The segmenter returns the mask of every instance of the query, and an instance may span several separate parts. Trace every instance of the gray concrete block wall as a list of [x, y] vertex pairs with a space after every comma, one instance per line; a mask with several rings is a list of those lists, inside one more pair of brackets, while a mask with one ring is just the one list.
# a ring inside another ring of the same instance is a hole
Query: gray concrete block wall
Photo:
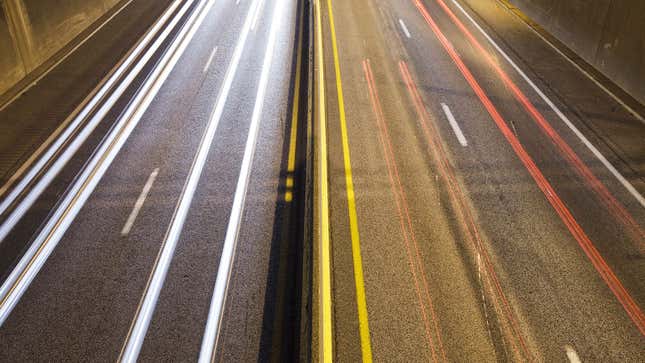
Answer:
[[2, 4], [0, 15], [0, 95], [7, 91], [25, 77], [47, 61], [116, 5], [121, 0], [0, 0]]
[[536, 22], [589, 63], [643, 104], [645, 104], [645, 0], [509, 0]]

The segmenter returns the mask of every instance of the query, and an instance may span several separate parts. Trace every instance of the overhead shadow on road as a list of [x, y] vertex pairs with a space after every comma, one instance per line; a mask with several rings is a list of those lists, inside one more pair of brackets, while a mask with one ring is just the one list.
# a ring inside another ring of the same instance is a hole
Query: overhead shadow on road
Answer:
[[[302, 326], [308, 323], [302, 319], [303, 304], [307, 304], [309, 291], [305, 286], [307, 278], [305, 271], [306, 249], [310, 247], [306, 237], [306, 206], [307, 122], [308, 49], [307, 22], [308, 17], [307, 2], [301, 1], [296, 29], [305, 29], [301, 34], [298, 30], [297, 40], [294, 44], [292, 69], [297, 69], [298, 65], [297, 57], [300, 50], [302, 59], [300, 65], [301, 77], [293, 76], [290, 89], [290, 106], [288, 115], [290, 121], [294, 108], [294, 102], [298, 102], [297, 119], [298, 120], [295, 137], [295, 167], [289, 168], [290, 136], [294, 125], [291, 121], [285, 123], [284, 138], [282, 149], [281, 171], [276, 203], [269, 264], [265, 295], [262, 332], [259, 351], [258, 362], [292, 362], [300, 361], [300, 357], [307, 354], [301, 350], [308, 345], [307, 336], [303, 336], [302, 331], [310, 331]], [[295, 97], [298, 91], [301, 97]], [[302, 47], [297, 47], [300, 42]], [[300, 83], [296, 88], [296, 82]]]

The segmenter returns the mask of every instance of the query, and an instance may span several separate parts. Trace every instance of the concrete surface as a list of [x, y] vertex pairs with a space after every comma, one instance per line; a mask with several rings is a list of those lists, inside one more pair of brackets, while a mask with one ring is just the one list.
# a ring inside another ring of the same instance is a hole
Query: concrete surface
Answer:
[[140, 38], [169, 5], [169, 0], [160, 1], [138, 1], [131, 4], [95, 34], [91, 39], [80, 47], [46, 75], [35, 85], [31, 87], [18, 98], [0, 110], [0, 184], [4, 185], [15, 172], [49, 136], [52, 132], [58, 128], [75, 109], [82, 102]]
[[35, 70], [101, 17], [122, 1], [118, 0], [67, 0], [54, 3], [38, 0], [3, 0], [0, 19], [0, 96], [24, 77]]
[[636, 0], [509, 0], [549, 32], [593, 66], [639, 101], [645, 105], [645, 31], [645, 2]]
[[0, 81], [0, 94], [24, 77], [26, 73], [24, 65], [19, 57], [18, 50], [14, 41], [9, 27], [8, 18], [4, 7], [0, 7], [0, 55], [0, 74], [2, 74]]

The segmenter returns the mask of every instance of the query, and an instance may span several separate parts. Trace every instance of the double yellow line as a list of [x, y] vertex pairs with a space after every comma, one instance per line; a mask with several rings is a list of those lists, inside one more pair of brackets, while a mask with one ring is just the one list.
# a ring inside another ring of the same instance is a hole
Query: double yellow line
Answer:
[[[321, 275], [320, 284], [321, 313], [320, 322], [320, 361], [326, 363], [333, 361], [333, 352], [331, 281], [329, 205], [327, 144], [327, 125], [323, 47], [323, 40], [320, 0], [315, 0], [316, 43], [317, 65], [319, 135], [320, 195], [320, 234], [321, 244], [320, 257]], [[341, 131], [342, 145], [349, 219], [358, 314], [362, 356], [363, 362], [372, 362], [372, 356], [364, 282], [360, 242], [353, 181], [342, 83], [334, 19], [331, 0], [327, 0], [327, 6], [333, 53]]]

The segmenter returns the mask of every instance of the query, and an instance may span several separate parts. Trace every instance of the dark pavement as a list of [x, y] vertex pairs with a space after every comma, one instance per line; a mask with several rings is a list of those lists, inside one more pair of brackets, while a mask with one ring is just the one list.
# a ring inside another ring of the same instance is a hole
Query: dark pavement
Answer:
[[[374, 361], [563, 361], [576, 355], [583, 361], [641, 361], [643, 352], [643, 315], [645, 268], [643, 261], [643, 230], [645, 211], [636, 196], [642, 196], [645, 125], [588, 79], [497, 1], [364, 1], [321, 1], [326, 85], [328, 133], [334, 359], [341, 361], [364, 361], [371, 353]], [[631, 193], [460, 10], [459, 3], [563, 115], [634, 189]], [[334, 69], [333, 44], [328, 3], [333, 9], [340, 75]], [[345, 120], [341, 116], [338, 83], [342, 86]], [[450, 122], [451, 115], [464, 137], [460, 140]], [[356, 231], [352, 233], [351, 215], [355, 201]], [[367, 318], [361, 318], [361, 303], [366, 304]], [[360, 280], [357, 261], [362, 263], [363, 285]], [[354, 189], [348, 191], [348, 174]]]
[[[237, 183], [265, 58], [265, 52], [274, 20], [280, 18], [275, 27], [275, 43], [264, 103], [238, 242], [218, 347], [219, 360], [285, 359], [298, 354], [299, 344], [281, 344], [283, 335], [297, 341], [299, 311], [289, 308], [298, 304], [297, 265], [299, 244], [302, 221], [302, 156], [298, 149], [292, 200], [284, 201], [296, 67], [296, 54], [301, 4], [271, 0], [259, 1], [215, 1], [185, 50], [111, 165], [44, 265], [0, 329], [0, 361], [113, 361], [118, 359], [164, 239], [205, 129], [210, 119], [237, 46], [242, 50], [220, 121], [139, 355], [141, 361], [190, 361], [198, 359], [234, 195], [239, 192]], [[147, 182], [152, 183], [130, 230], [124, 233], [124, 227]], [[301, 125], [296, 140], [301, 148], [305, 133]], [[246, 24], [248, 36], [244, 45], [240, 40]], [[50, 189], [46, 192], [56, 195], [64, 192]], [[273, 311], [278, 304], [289, 307]], [[285, 271], [292, 273], [291, 278], [283, 277]], [[278, 284], [279, 279], [293, 282]]]
[[[0, 215], [0, 235], [18, 209], [28, 206], [0, 244], [0, 361], [207, 361], [230, 362], [317, 360], [325, 362], [510, 361], [641, 362], [645, 348], [645, 199], [645, 123], [583, 73], [498, 0], [315, 0], [179, 0], [162, 2], [136, 1], [21, 97], [0, 110], [0, 168], [3, 199], [21, 184], [7, 181], [58, 127], [72, 121], [103, 80], [168, 10], [168, 17], [150, 42], [117, 82], [111, 106], [102, 114], [107, 98], [101, 98], [61, 147]], [[47, 173], [77, 141], [82, 145], [50, 180]], [[93, 120], [100, 120], [87, 136], [82, 133]], [[29, 196], [44, 182], [43, 190], [29, 203]], [[324, 232], [329, 232], [328, 258]]]

